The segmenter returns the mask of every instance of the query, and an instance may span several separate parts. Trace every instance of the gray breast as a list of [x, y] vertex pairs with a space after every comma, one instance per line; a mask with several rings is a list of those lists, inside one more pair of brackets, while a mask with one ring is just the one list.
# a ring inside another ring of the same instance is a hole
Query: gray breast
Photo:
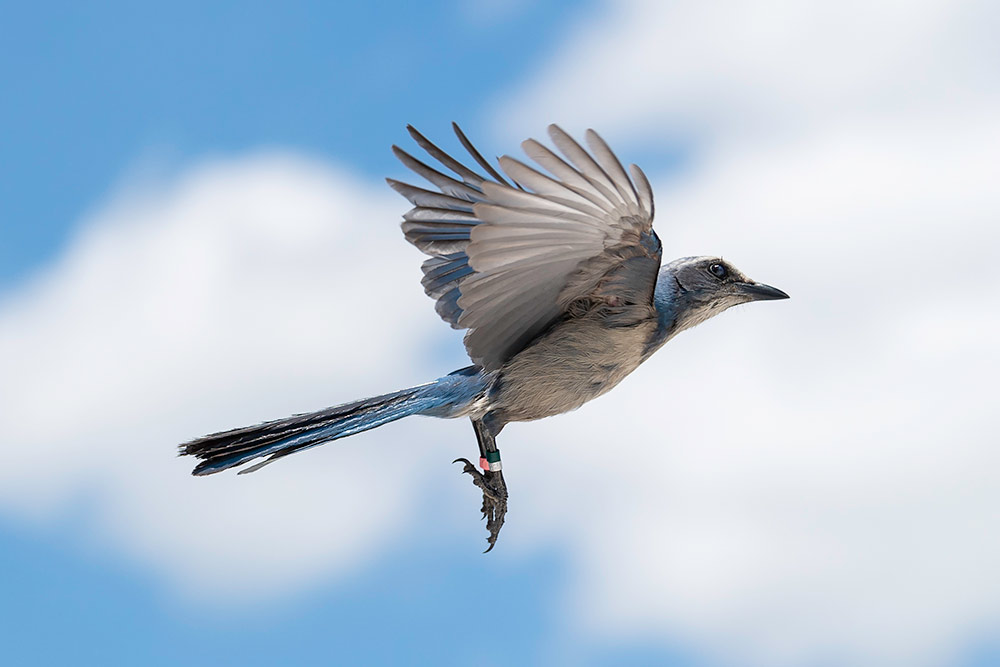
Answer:
[[656, 321], [651, 319], [628, 327], [608, 327], [598, 315], [563, 321], [512, 359], [502, 368], [489, 400], [491, 408], [502, 422], [535, 420], [573, 410], [610, 390], [641, 363], [646, 343], [656, 328]]

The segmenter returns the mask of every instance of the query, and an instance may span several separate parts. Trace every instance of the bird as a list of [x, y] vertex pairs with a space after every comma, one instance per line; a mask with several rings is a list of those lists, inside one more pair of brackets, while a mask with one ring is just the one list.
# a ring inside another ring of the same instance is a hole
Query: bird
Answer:
[[388, 185], [412, 204], [401, 224], [405, 239], [429, 257], [422, 265], [422, 285], [440, 317], [456, 329], [465, 330], [464, 345], [472, 364], [425, 384], [350, 403], [200, 437], [180, 446], [180, 454], [200, 459], [192, 474], [201, 477], [257, 461], [239, 473], [253, 472], [285, 456], [414, 415], [470, 419], [479, 445], [478, 467], [466, 458], [456, 459], [482, 493], [489, 551], [493, 549], [506, 518], [509, 496], [496, 439], [507, 423], [537, 420], [571, 411], [611, 390], [674, 336], [738, 304], [789, 298], [783, 290], [753, 280], [720, 256], [689, 256], [662, 263], [662, 243], [653, 229], [654, 203], [652, 187], [642, 170], [634, 164], [627, 170], [595, 130], [585, 131], [585, 148], [556, 124], [547, 129], [555, 150], [532, 138], [520, 145], [535, 166], [505, 154], [491, 165], [454, 122], [451, 127], [475, 167], [454, 158], [410, 125], [406, 128], [414, 141], [439, 166], [433, 167], [394, 144], [392, 152], [407, 168], [426, 181], [425, 187], [386, 178]]

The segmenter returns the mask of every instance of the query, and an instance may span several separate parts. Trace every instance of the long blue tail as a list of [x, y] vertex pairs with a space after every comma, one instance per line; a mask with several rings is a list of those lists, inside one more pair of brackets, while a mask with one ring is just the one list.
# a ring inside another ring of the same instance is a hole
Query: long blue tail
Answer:
[[473, 400], [483, 387], [476, 368], [460, 370], [435, 382], [310, 413], [204, 436], [180, 446], [180, 453], [202, 459], [192, 473], [199, 476], [211, 474], [237, 466], [258, 458], [267, 457], [264, 461], [240, 471], [241, 474], [254, 471], [284, 456], [330, 441], [356, 434], [411, 415], [420, 414], [449, 417]]

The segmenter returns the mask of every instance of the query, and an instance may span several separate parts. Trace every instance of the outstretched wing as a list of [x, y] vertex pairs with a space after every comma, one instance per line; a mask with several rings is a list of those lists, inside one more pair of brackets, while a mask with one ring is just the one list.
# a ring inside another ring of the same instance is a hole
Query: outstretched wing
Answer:
[[423, 265], [425, 291], [436, 300], [436, 311], [455, 328], [466, 328], [465, 345], [472, 360], [489, 371], [499, 367], [562, 316], [575, 301], [599, 299], [613, 307], [651, 303], [661, 246], [651, 228], [654, 212], [652, 191], [644, 174], [636, 165], [630, 165], [631, 178], [606, 144], [592, 129], [586, 132], [589, 153], [556, 125], [549, 126], [549, 135], [565, 159], [532, 138], [521, 144], [526, 153], [551, 176], [506, 155], [498, 160], [510, 183], [487, 162], [454, 123], [453, 127], [464, 147], [488, 176], [483, 176], [454, 159], [409, 126], [409, 133], [425, 151], [458, 177], [447, 176], [393, 145], [393, 150], [402, 163], [435, 186], [438, 192], [388, 179], [388, 183], [415, 206], [404, 215], [403, 231], [408, 240], [431, 257]]

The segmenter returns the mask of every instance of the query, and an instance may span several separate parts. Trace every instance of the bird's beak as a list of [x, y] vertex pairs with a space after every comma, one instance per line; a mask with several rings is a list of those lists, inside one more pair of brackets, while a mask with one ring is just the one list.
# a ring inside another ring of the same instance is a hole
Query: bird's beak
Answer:
[[753, 300], [777, 300], [790, 298], [788, 294], [781, 290], [765, 284], [755, 283], [739, 283], [739, 289]]

